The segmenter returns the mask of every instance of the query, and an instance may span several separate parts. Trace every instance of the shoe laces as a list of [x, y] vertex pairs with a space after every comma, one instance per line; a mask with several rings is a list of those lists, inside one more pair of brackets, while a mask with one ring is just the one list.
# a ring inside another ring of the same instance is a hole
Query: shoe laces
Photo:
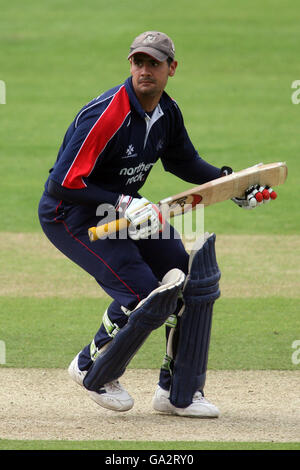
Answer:
[[105, 389], [110, 392], [122, 391], [122, 388], [118, 380], [114, 380], [116, 381], [113, 381], [104, 385]]
[[203, 401], [201, 402], [205, 401], [205, 399], [201, 392], [200, 391], [196, 391], [193, 397], [193, 402], [198, 402]]

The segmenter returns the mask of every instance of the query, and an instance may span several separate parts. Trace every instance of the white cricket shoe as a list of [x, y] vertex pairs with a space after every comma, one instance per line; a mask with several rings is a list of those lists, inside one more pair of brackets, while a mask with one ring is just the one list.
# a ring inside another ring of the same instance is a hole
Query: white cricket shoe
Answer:
[[102, 386], [97, 392], [93, 391], [88, 391], [90, 398], [94, 400], [98, 404], [103, 407], [111, 410], [120, 411], [127, 411], [131, 409], [134, 404], [134, 400], [122, 386], [117, 379]]
[[[91, 399], [93, 399], [96, 403], [105, 408], [117, 411], [127, 411], [133, 407], [134, 403], [133, 399], [117, 380], [116, 380], [102, 386], [97, 392], [87, 390]], [[83, 382], [85, 376], [87, 372], [87, 370], [81, 371], [78, 366], [78, 359], [79, 353], [70, 364], [68, 370], [69, 375], [75, 382], [84, 387]]]
[[193, 401], [188, 407], [184, 408], [180, 408], [176, 407], [170, 402], [169, 397], [169, 391], [164, 390], [158, 385], [153, 398], [152, 404], [154, 409], [161, 412], [171, 414], [182, 416], [202, 418], [215, 418], [219, 417], [220, 413], [218, 408], [205, 399], [200, 391], [198, 391], [194, 394]]
[[78, 362], [78, 358], [80, 353], [78, 353], [74, 359], [73, 359], [68, 368], [68, 372], [71, 378], [78, 384], [82, 386], [83, 386], [83, 381], [85, 376], [87, 372], [87, 370], [82, 371], [79, 369]]

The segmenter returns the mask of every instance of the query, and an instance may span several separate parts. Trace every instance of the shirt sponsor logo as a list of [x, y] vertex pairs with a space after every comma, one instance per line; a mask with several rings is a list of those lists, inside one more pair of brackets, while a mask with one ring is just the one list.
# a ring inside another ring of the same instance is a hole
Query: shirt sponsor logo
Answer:
[[126, 167], [121, 169], [119, 173], [120, 177], [121, 176], [125, 175], [130, 176], [125, 183], [126, 185], [138, 182], [139, 181], [144, 181], [147, 172], [152, 168], [155, 163], [150, 163], [146, 164], [143, 162], [138, 165], [134, 167]]

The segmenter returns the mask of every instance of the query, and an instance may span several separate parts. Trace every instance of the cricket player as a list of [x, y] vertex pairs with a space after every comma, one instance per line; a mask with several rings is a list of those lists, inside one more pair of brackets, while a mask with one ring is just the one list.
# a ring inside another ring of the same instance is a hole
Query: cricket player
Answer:
[[[130, 76], [122, 83], [101, 94], [83, 107], [75, 117], [66, 132], [55, 163], [50, 170], [39, 206], [39, 219], [44, 232], [51, 242], [70, 259], [91, 275], [112, 300], [106, 311], [101, 313], [102, 323], [90, 343], [81, 349], [69, 366], [69, 373], [73, 380], [88, 390], [89, 396], [101, 406], [118, 411], [125, 411], [132, 408], [134, 400], [121, 384], [119, 378], [142, 343], [154, 328], [166, 323], [167, 339], [172, 327], [166, 321], [172, 313], [175, 317], [183, 306], [181, 295], [184, 280], [191, 269], [196, 280], [202, 262], [190, 268], [189, 257], [179, 236], [163, 218], [156, 206], [139, 193], [153, 167], [160, 158], [165, 170], [190, 183], [198, 185], [217, 178], [231, 171], [230, 167], [217, 168], [200, 157], [189, 138], [179, 106], [165, 91], [169, 77], [174, 77], [177, 67], [174, 43], [166, 34], [156, 31], [147, 31], [135, 38], [129, 51]], [[178, 354], [180, 372], [174, 371], [174, 359], [166, 355], [153, 400], [154, 410], [181, 416], [219, 417], [219, 409], [204, 397], [205, 362], [202, 371], [194, 370], [198, 359], [191, 358], [185, 368], [183, 349], [189, 347], [190, 337], [181, 330]], [[88, 228], [97, 225], [105, 215], [98, 212], [102, 205], [110, 206], [119, 217], [126, 217], [132, 225], [127, 237], [104, 238], [92, 244], [88, 237]], [[186, 317], [193, 324], [185, 329], [196, 335], [196, 354], [207, 359], [209, 329], [200, 322], [197, 328], [191, 312]], [[209, 290], [216, 299], [218, 274], [211, 245], [208, 249], [214, 280]], [[183, 392], [171, 392], [173, 380], [180, 388], [184, 383]], [[247, 198], [234, 201], [248, 209], [249, 203]], [[195, 377], [192, 387], [188, 385], [191, 377]], [[162, 236], [167, 228], [169, 237]], [[205, 305], [203, 298], [199, 305]]]

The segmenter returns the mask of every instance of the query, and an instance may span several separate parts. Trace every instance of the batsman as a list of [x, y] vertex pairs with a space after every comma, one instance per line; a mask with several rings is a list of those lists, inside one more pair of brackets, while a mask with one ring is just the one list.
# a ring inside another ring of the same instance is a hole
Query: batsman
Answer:
[[[166, 332], [166, 349], [153, 398], [152, 405], [157, 412], [202, 418], [218, 418], [219, 409], [207, 400], [204, 393], [214, 303], [220, 295], [219, 286], [220, 273], [216, 259], [214, 234], [206, 234], [200, 245], [196, 243], [190, 255], [186, 251], [180, 236], [163, 217], [157, 206], [141, 195], [140, 191], [155, 163], [160, 159], [165, 170], [196, 186], [233, 172], [230, 167], [216, 167], [199, 156], [188, 135], [179, 106], [165, 91], [169, 77], [174, 77], [177, 67], [174, 43], [166, 34], [158, 31], [146, 31], [132, 41], [129, 53], [130, 75], [124, 82], [103, 93], [84, 106], [77, 114], [66, 132], [55, 162], [49, 173], [39, 205], [39, 219], [45, 235], [63, 254], [91, 275], [112, 300], [105, 312], [99, 312], [101, 319], [99, 329], [88, 344], [79, 346], [80, 351], [72, 361], [68, 369], [71, 378], [85, 389], [90, 398], [102, 407], [121, 412], [129, 410], [134, 406], [134, 398], [124, 389], [119, 380], [130, 362], [152, 331], [164, 325]], [[126, 218], [131, 224], [125, 236], [106, 237], [93, 243], [89, 240], [88, 229], [100, 223], [108, 214], [98, 210], [108, 206], [119, 217]], [[251, 188], [243, 199], [233, 199], [237, 205], [247, 209], [256, 207]]]

